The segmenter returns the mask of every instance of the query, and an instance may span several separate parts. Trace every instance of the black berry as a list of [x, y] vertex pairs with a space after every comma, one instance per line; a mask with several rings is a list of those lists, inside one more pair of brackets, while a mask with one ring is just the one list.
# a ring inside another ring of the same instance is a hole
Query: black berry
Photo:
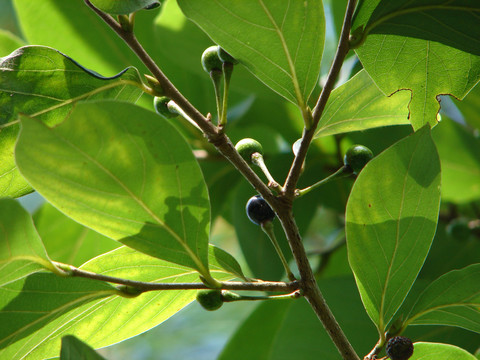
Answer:
[[259, 194], [250, 198], [247, 203], [246, 208], [246, 212], [249, 219], [254, 223], [258, 225], [262, 225], [264, 223], [269, 222], [273, 220], [275, 216], [275, 214], [269, 205]]
[[373, 154], [371, 150], [366, 147], [362, 145], [354, 145], [348, 149], [344, 157], [344, 164], [352, 170], [354, 174], [358, 174], [369, 161], [373, 158]]
[[245, 161], [250, 162], [252, 161], [252, 156], [254, 153], [258, 153], [262, 155], [263, 155], [263, 148], [261, 144], [257, 141], [253, 139], [249, 138], [245, 138], [245, 139], [240, 140], [235, 146], [236, 149]]
[[386, 348], [386, 352], [388, 356], [389, 356], [391, 360], [406, 360], [410, 358], [413, 354], [414, 348], [412, 341], [408, 338], [400, 336], [397, 336], [390, 339], [387, 344]]
[[213, 311], [219, 309], [223, 304], [223, 302], [221, 290], [211, 289], [207, 289], [205, 290], [199, 290], [197, 293], [196, 299], [201, 306], [205, 309], [209, 311]]
[[202, 65], [204, 69], [208, 74], [212, 71], [222, 71], [222, 65], [223, 63], [218, 54], [219, 50], [219, 46], [211, 46], [206, 49], [203, 53], [201, 59]]

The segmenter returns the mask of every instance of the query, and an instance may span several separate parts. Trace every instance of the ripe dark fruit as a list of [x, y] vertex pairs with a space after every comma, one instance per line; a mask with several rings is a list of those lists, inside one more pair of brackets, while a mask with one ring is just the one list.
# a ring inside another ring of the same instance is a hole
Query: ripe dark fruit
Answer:
[[218, 51], [219, 46], [211, 46], [206, 49], [203, 53], [201, 59], [202, 65], [204, 69], [207, 73], [209, 73], [215, 70], [218, 71], [222, 71], [222, 60], [219, 58]]
[[155, 97], [154, 100], [154, 107], [156, 112], [160, 115], [166, 118], [173, 118], [178, 116], [178, 114], [174, 113], [173, 113], [168, 109], [168, 105], [167, 105], [170, 100], [168, 97]]
[[218, 55], [222, 62], [226, 62], [234, 64], [234, 65], [238, 64], [238, 61], [234, 58], [227, 52], [222, 48], [219, 45], [218, 50]]
[[236, 149], [245, 161], [250, 162], [252, 161], [252, 156], [254, 153], [258, 153], [262, 155], [263, 155], [263, 149], [261, 144], [257, 141], [253, 139], [249, 138], [245, 138], [245, 139], [240, 140], [235, 146]]
[[223, 304], [223, 302], [221, 290], [209, 289], [204, 290], [199, 290], [197, 293], [196, 299], [201, 306], [205, 309], [209, 311], [213, 311], [219, 309]]
[[410, 358], [413, 354], [414, 348], [412, 341], [408, 338], [400, 336], [397, 336], [390, 339], [387, 344], [386, 348], [386, 352], [388, 356], [389, 356], [391, 360], [406, 360]]
[[248, 200], [246, 207], [246, 212], [249, 219], [254, 223], [258, 225], [261, 225], [265, 223], [274, 220], [275, 214], [267, 202], [259, 195], [255, 195]]
[[358, 174], [363, 168], [373, 157], [372, 151], [368, 148], [362, 145], [354, 145], [348, 149], [344, 157], [344, 164], [352, 170], [354, 174]]

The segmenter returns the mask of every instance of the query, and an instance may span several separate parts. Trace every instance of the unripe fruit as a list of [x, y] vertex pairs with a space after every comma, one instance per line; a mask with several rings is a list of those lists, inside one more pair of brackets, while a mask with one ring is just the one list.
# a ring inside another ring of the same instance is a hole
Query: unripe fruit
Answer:
[[362, 145], [354, 145], [348, 149], [344, 157], [344, 164], [352, 170], [354, 174], [358, 174], [363, 168], [373, 157], [372, 151], [368, 148]]
[[219, 58], [218, 51], [219, 46], [209, 46], [203, 53], [201, 59], [202, 65], [205, 71], [208, 73], [215, 70], [220, 71], [222, 71], [222, 60]]
[[219, 309], [223, 304], [223, 302], [221, 290], [213, 289], [207, 289], [205, 290], [201, 290], [197, 291], [196, 299], [201, 306], [205, 309], [209, 311], [213, 311]]
[[255, 195], [249, 199], [246, 205], [246, 212], [249, 219], [254, 223], [258, 225], [261, 225], [267, 222], [271, 221], [275, 218], [275, 214], [267, 202], [259, 195]]
[[406, 360], [410, 358], [413, 354], [414, 348], [412, 341], [408, 338], [400, 336], [397, 336], [390, 339], [387, 344], [386, 348], [386, 352], [388, 356], [389, 356], [391, 360]]
[[227, 52], [222, 48], [219, 45], [218, 50], [218, 55], [222, 62], [226, 62], [234, 64], [234, 65], [238, 64], [238, 61], [234, 58]]
[[171, 100], [167, 97], [155, 97], [154, 100], [154, 107], [156, 112], [160, 115], [166, 118], [173, 118], [178, 116], [178, 114], [174, 113], [171, 112], [168, 108], [168, 102]]
[[249, 138], [245, 138], [245, 139], [240, 140], [235, 146], [236, 149], [245, 161], [250, 162], [252, 161], [252, 156], [254, 153], [258, 153], [262, 155], [263, 155], [263, 148], [261, 144], [257, 141], [253, 139]]
[[468, 220], [464, 218], [457, 218], [455, 219], [454, 219], [447, 225], [446, 230], [447, 234], [452, 238], [457, 240], [464, 241], [468, 240], [471, 235], [471, 229], [470, 229], [468, 224]]

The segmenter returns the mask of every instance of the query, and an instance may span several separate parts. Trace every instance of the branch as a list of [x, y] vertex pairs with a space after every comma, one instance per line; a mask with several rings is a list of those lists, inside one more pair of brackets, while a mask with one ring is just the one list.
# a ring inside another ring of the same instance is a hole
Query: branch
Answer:
[[349, 0], [347, 6], [342, 29], [337, 50], [324, 87], [313, 110], [312, 119], [312, 126], [304, 129], [299, 149], [290, 170], [284, 185], [285, 194], [289, 199], [293, 198], [296, 186], [301, 173], [301, 169], [306, 157], [309, 146], [315, 134], [318, 123], [326, 105], [328, 99], [338, 76], [344, 60], [350, 49], [349, 44], [349, 36], [353, 14], [355, 7], [356, 0]]
[[203, 116], [178, 90], [168, 78], [164, 74], [138, 41], [133, 32], [125, 31], [117, 21], [111, 16], [98, 9], [88, 0], [83, 1], [118, 34], [139, 58], [159, 82], [162, 89], [167, 97], [174, 101], [200, 128], [210, 143], [212, 143], [217, 149], [250, 183], [264, 198], [267, 202], [271, 203], [275, 202], [276, 198], [270, 190], [237, 152], [230, 140], [223, 132], [218, 130], [207, 117]]
[[[208, 289], [208, 287], [202, 283], [158, 283], [137, 281], [109, 276], [91, 272], [77, 268], [71, 265], [54, 262], [56, 266], [64, 271], [65, 276], [80, 277], [132, 287], [142, 292], [164, 290], [181, 290], [204, 289]], [[226, 290], [276, 292], [292, 292], [299, 289], [299, 285], [296, 281], [287, 283], [283, 282], [269, 282], [260, 281], [256, 282], [220, 282], [221, 288]]]

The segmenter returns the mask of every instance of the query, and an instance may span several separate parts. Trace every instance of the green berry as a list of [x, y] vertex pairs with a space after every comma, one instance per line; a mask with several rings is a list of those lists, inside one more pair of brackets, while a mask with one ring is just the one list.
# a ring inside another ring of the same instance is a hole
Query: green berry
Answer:
[[447, 225], [446, 230], [447, 234], [452, 238], [457, 240], [464, 241], [468, 240], [471, 234], [471, 229], [470, 229], [468, 224], [468, 220], [464, 218], [457, 218], [455, 219], [454, 219]]
[[154, 100], [154, 107], [156, 112], [160, 115], [166, 118], [173, 118], [178, 116], [178, 114], [174, 113], [171, 112], [168, 108], [168, 102], [171, 100], [167, 97], [155, 97]]
[[400, 336], [397, 336], [390, 339], [387, 344], [386, 348], [386, 352], [388, 356], [389, 356], [391, 360], [406, 360], [410, 358], [413, 354], [414, 348], [412, 341], [408, 338]]
[[217, 71], [222, 71], [222, 60], [220, 59], [218, 54], [219, 50], [218, 51], [219, 46], [209, 46], [203, 53], [201, 59], [202, 65], [204, 69], [207, 73], [209, 73], [216, 70]]
[[251, 197], [248, 201], [246, 205], [246, 212], [249, 219], [254, 223], [258, 225], [261, 225], [267, 222], [271, 222], [275, 218], [275, 214], [269, 205], [259, 194], [255, 196]]
[[201, 306], [205, 309], [209, 311], [213, 311], [219, 309], [223, 304], [223, 302], [221, 290], [215, 289], [207, 289], [205, 290], [201, 290], [197, 291], [196, 299]]
[[344, 164], [352, 170], [354, 174], [358, 174], [363, 168], [373, 157], [372, 151], [368, 148], [362, 145], [354, 145], [348, 149], [344, 157]]
[[263, 155], [263, 148], [261, 144], [257, 141], [253, 139], [249, 138], [245, 138], [245, 139], [240, 140], [235, 146], [236, 149], [245, 161], [250, 162], [252, 161], [252, 156], [254, 153], [258, 153], [262, 155]]
[[238, 60], [237, 60], [234, 58], [227, 52], [222, 48], [219, 45], [218, 50], [218, 55], [222, 62], [227, 62], [235, 65], [238, 64]]

